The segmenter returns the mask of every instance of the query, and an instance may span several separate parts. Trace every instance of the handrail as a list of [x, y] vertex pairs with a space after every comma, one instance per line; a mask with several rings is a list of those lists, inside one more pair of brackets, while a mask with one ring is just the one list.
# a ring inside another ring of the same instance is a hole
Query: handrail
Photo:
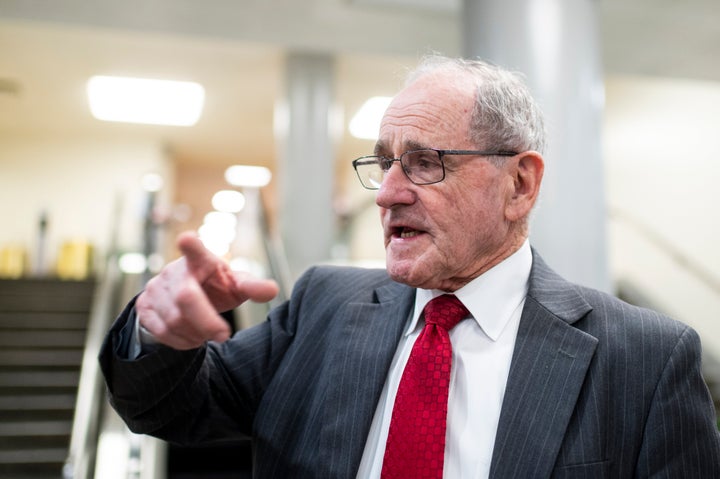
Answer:
[[110, 255], [103, 275], [94, 293], [87, 333], [76, 400], [69, 452], [63, 468], [63, 479], [91, 479], [93, 475], [96, 447], [100, 417], [100, 405], [104, 387], [98, 359], [98, 354], [106, 332], [112, 318], [111, 309], [114, 305], [113, 301], [120, 276], [115, 255]]
[[263, 244], [272, 276], [276, 279], [279, 287], [278, 297], [274, 301], [281, 302], [289, 298], [293, 282], [283, 243], [280, 237], [275, 230], [271, 227], [268, 215], [268, 209], [261, 190], [259, 193], [259, 220]]
[[[122, 275], [118, 269], [117, 255], [111, 254], [108, 259], [104, 274], [95, 292], [93, 300], [83, 356], [69, 451], [63, 470], [63, 479], [93, 479], [95, 471], [98, 440], [102, 423], [102, 401], [104, 384], [97, 357], [113, 316], [112, 312]], [[280, 289], [277, 300], [282, 301], [289, 297], [292, 281], [282, 243], [269, 224], [266, 205], [261, 196], [259, 218], [264, 248], [272, 275], [278, 282]], [[146, 437], [139, 443], [128, 444], [133, 456], [143, 462], [142, 471], [155, 478], [158, 470], [158, 460], [162, 453], [162, 443], [154, 438]], [[120, 432], [123, 436], [128, 431], [124, 426]]]
[[624, 212], [617, 208], [611, 208], [608, 215], [612, 218], [620, 220], [629, 225], [642, 235], [646, 239], [657, 247], [662, 251], [677, 264], [690, 273], [711, 290], [720, 295], [720, 279], [714, 275], [700, 264], [684, 254], [677, 248], [651, 228], [631, 215]]

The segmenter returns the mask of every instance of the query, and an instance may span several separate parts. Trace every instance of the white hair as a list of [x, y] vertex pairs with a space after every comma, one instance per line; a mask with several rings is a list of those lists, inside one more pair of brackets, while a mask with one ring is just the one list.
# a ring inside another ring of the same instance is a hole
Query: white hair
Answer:
[[406, 85], [425, 75], [438, 73], [447, 75], [451, 78], [455, 75], [460, 75], [471, 80], [476, 86], [474, 109], [472, 114], [469, 137], [479, 148], [520, 152], [530, 150], [543, 153], [545, 145], [545, 132], [543, 116], [521, 74], [507, 70], [478, 59], [473, 60], [452, 58], [439, 55], [430, 55], [423, 58], [420, 63], [407, 77]]

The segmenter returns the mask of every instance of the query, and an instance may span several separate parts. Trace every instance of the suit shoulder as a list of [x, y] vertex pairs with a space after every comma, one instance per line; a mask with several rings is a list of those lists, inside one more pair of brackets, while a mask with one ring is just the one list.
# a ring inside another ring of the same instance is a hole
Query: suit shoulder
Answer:
[[588, 315], [586, 327], [593, 328], [593, 323], [598, 327], [602, 327], [609, 336], [621, 335], [630, 338], [645, 338], [651, 341], [659, 341], [663, 339], [678, 338], [687, 333], [696, 334], [689, 326], [656, 310], [641, 306], [631, 304], [613, 295], [591, 288], [575, 285], [578, 291], [593, 309]]
[[354, 278], [363, 279], [371, 279], [377, 281], [381, 281], [389, 278], [385, 269], [377, 268], [366, 268], [349, 266], [331, 265], [317, 265], [308, 269], [302, 276], [311, 276], [315, 280], [319, 280], [327, 278], [345, 278], [350, 279]]
[[340, 295], [350, 299], [371, 293], [380, 286], [393, 283], [384, 269], [376, 269], [329, 265], [313, 266], [305, 272], [297, 281], [294, 294], [300, 292], [313, 295], [320, 294], [333, 296]]
[[602, 291], [568, 281], [551, 269], [536, 252], [533, 252], [533, 264], [528, 295], [557, 316], [600, 339], [605, 338], [609, 341], [615, 341], [619, 338], [636, 339], [642, 341], [662, 338], [666, 341], [676, 341], [681, 336], [688, 333], [693, 334], [693, 330], [686, 325], [655, 310], [631, 304], [615, 296]]

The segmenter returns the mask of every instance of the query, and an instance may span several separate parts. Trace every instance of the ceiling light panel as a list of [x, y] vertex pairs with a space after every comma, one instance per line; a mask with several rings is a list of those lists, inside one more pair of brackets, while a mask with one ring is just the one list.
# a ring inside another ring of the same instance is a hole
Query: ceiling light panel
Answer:
[[201, 114], [204, 102], [205, 92], [202, 86], [193, 82], [162, 80], [126, 77], [94, 76], [88, 81], [87, 90], [91, 113], [95, 118], [106, 121], [182, 126], [191, 126], [197, 122]]

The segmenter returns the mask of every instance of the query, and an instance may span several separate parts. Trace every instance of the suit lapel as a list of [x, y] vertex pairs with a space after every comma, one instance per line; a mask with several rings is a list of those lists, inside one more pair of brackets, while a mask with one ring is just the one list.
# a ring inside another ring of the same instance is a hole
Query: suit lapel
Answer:
[[495, 442], [490, 477], [549, 477], [551, 472], [597, 344], [596, 338], [575, 328], [572, 324], [592, 309], [574, 287], [550, 270], [534, 252], [534, 257], [529, 289], [521, 319]]
[[400, 337], [413, 306], [414, 289], [395, 283], [376, 289], [376, 302], [349, 304], [336, 315], [344, 322], [344, 329], [329, 351], [328, 364], [333, 366], [327, 369], [329, 373], [325, 415], [320, 442], [320, 454], [326, 455], [322, 462], [328, 467], [328, 475], [332, 477], [350, 477], [356, 475], [379, 397]]

